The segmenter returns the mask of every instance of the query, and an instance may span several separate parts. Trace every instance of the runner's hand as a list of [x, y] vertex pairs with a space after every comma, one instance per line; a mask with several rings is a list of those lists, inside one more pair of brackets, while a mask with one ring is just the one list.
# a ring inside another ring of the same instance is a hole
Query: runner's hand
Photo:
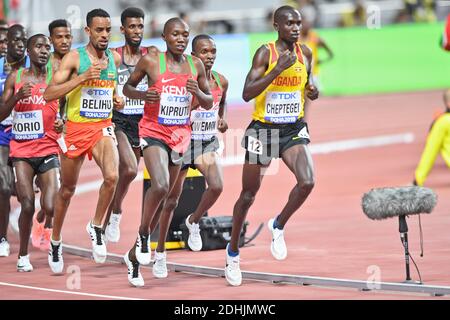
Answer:
[[33, 83], [28, 82], [26, 83], [25, 83], [23, 87], [20, 89], [19, 90], [17, 94], [17, 98], [20, 100], [28, 98], [32, 96], [32, 89], [34, 85]]
[[64, 128], [64, 121], [61, 119], [56, 119], [54, 123], [54, 130], [58, 133], [62, 133]]
[[306, 86], [305, 91], [307, 96], [310, 100], [314, 100], [318, 98], [319, 96], [319, 92], [316, 86], [310, 84]]
[[86, 72], [82, 74], [84, 81], [94, 80], [96, 79], [100, 79], [101, 69], [100, 63], [96, 62], [91, 65], [91, 66]]
[[276, 67], [280, 72], [280, 73], [285, 70], [292, 66], [296, 61], [297, 59], [295, 52], [291, 52], [288, 50], [287, 50], [281, 54], [278, 59]]
[[221, 133], [225, 133], [228, 129], [228, 125], [226, 121], [224, 119], [220, 119], [218, 122], [218, 129]]
[[190, 77], [187, 81], [186, 85], [187, 91], [191, 93], [192, 95], [196, 96], [199, 90], [198, 82], [195, 80], [191, 78]]
[[115, 95], [113, 99], [114, 107], [115, 110], [120, 110], [124, 108], [125, 106], [125, 100], [121, 97], [117, 95]]
[[151, 91], [147, 91], [146, 94], [145, 101], [151, 104], [159, 102], [161, 97], [159, 92], [155, 90], [149, 90]]

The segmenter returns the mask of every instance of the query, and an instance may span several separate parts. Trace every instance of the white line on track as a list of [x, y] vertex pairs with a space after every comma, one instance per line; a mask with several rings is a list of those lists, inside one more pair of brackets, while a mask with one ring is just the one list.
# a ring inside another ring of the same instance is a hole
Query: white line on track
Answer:
[[0, 282], [0, 286], [5, 286], [25, 289], [29, 289], [33, 290], [50, 292], [57, 293], [61, 293], [74, 295], [85, 296], [100, 298], [108, 299], [125, 300], [143, 300], [143, 299], [127, 297], [115, 296], [105, 295], [95, 294], [80, 292], [70, 291], [51, 289], [46, 288], [29, 286], [10, 283]]

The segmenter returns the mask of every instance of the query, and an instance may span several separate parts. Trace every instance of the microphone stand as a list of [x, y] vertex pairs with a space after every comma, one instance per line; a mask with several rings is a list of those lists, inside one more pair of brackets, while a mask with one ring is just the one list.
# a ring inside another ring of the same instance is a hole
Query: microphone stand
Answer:
[[408, 242], [408, 228], [405, 215], [400, 215], [399, 218], [399, 230], [402, 243], [404, 248], [405, 254], [406, 279], [404, 283], [422, 284], [418, 282], [412, 280], [410, 274], [410, 258]]

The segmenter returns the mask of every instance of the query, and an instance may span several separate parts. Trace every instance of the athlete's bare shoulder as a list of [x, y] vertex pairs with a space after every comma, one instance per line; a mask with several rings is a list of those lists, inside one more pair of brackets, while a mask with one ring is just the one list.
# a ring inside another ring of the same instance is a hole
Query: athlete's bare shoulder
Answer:
[[269, 62], [270, 50], [267, 44], [265, 44], [258, 48], [258, 49], [255, 53], [253, 59], [253, 67], [268, 66]]
[[111, 52], [113, 55], [114, 60], [115, 64], [117, 67], [120, 66], [121, 62], [122, 59], [120, 55], [117, 51], [113, 50], [111, 50]]
[[216, 71], [218, 75], [223, 88], [227, 88], [228, 86], [228, 79], [222, 74]]

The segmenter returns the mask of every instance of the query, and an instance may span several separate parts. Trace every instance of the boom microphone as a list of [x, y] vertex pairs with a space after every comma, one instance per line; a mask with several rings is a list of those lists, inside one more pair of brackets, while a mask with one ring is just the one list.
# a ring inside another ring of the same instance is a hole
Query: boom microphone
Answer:
[[367, 217], [373, 220], [381, 220], [398, 216], [399, 218], [399, 230], [405, 254], [406, 272], [406, 283], [414, 283], [410, 276], [409, 260], [410, 258], [408, 242], [408, 228], [406, 220], [406, 216], [424, 213], [431, 213], [437, 202], [437, 196], [431, 189], [417, 186], [411, 186], [407, 187], [385, 188], [373, 189], [364, 195], [362, 199], [362, 208]]
[[437, 196], [431, 189], [417, 186], [407, 186], [409, 187], [386, 188], [373, 189], [367, 193], [365, 193], [362, 199], [362, 208], [367, 217], [373, 220], [380, 220], [403, 215], [413, 215], [423, 213], [431, 213], [437, 202]]

